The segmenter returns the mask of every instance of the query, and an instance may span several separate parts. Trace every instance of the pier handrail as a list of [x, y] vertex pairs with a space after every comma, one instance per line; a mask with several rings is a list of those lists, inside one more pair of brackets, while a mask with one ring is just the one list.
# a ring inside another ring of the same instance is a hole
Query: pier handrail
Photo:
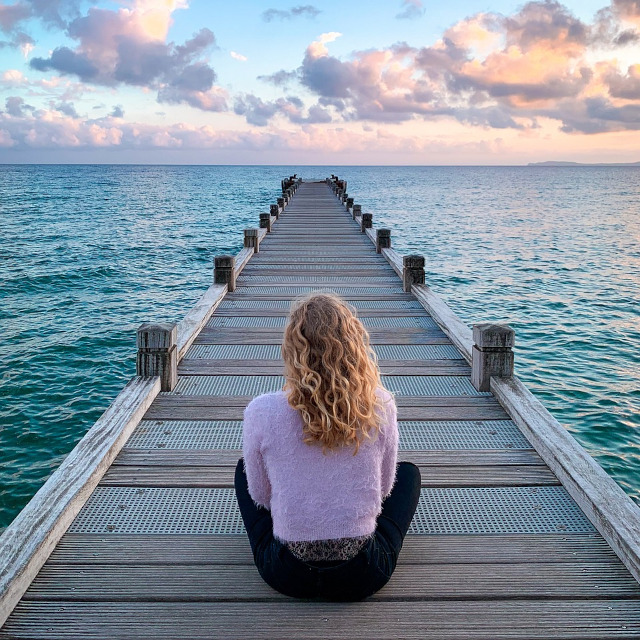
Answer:
[[[640, 509], [615, 481], [603, 469], [515, 375], [510, 377], [491, 377], [490, 390], [585, 514], [611, 547], [636, 580], [640, 583]], [[411, 291], [461, 353], [468, 363], [472, 364], [473, 332], [455, 313], [442, 298], [436, 294], [425, 284], [412, 284]], [[392, 249], [382, 249], [382, 254], [399, 276], [403, 277], [403, 258]], [[376, 246], [376, 235], [372, 227], [365, 232], [371, 242]], [[361, 225], [361, 216], [354, 216], [355, 220]]]
[[227, 292], [227, 285], [222, 285], [212, 284], [197, 302], [194, 306], [177, 325], [178, 362], [182, 359], [202, 328], [207, 322]]
[[[161, 380], [159, 376], [147, 377], [136, 376], [132, 378], [46, 482], [7, 528], [0, 537], [0, 627], [3, 625], [82, 507], [86, 502], [158, 394], [161, 390]], [[228, 291], [228, 285], [212, 284], [176, 327], [178, 360], [182, 359], [200, 331], [208, 321]], [[239, 275], [258, 248], [244, 247], [234, 258], [234, 275]], [[269, 229], [261, 228], [257, 232], [258, 246]], [[291, 190], [292, 194], [301, 182], [299, 178]], [[270, 225], [277, 221], [278, 216], [270, 216]], [[279, 211], [283, 211], [288, 203], [288, 198]]]
[[107, 409], [68, 455], [62, 463], [8, 527], [0, 538], [0, 557], [2, 561], [0, 568], [0, 627], [3, 624], [111, 464], [157, 395], [160, 391], [160, 378], [134, 377], [123, 389]]

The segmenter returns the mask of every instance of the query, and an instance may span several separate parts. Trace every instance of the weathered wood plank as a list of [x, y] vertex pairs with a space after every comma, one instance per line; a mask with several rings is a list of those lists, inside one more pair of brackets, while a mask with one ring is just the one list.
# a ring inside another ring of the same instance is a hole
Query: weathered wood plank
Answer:
[[[215, 312], [214, 317], [287, 317], [289, 313], [289, 307], [275, 308], [258, 308], [250, 306], [239, 306], [243, 303], [238, 302], [235, 306], [231, 307], [224, 306], [224, 308], [218, 307]], [[403, 308], [399, 306], [396, 308], [364, 308], [356, 309], [356, 315], [360, 318], [378, 318], [382, 317], [405, 318], [430, 318], [426, 311], [422, 309]]]
[[160, 378], [134, 378], [124, 388], [109, 407], [85, 435], [48, 480], [9, 526], [0, 538], [0, 556], [2, 563], [0, 574], [0, 625], [5, 621], [51, 552], [104, 474], [160, 390]]
[[[575, 599], [640, 598], [640, 587], [619, 561], [594, 563], [566, 563], [498, 564], [472, 563], [440, 564], [437, 571], [426, 565], [399, 565], [386, 587], [370, 597], [370, 601], [408, 600], [439, 601], [467, 599], [476, 600], [539, 598]], [[190, 566], [169, 563], [163, 566], [117, 565], [53, 565], [44, 567], [24, 596], [24, 600], [114, 602], [221, 602], [289, 600], [263, 582], [255, 567], [247, 565], [216, 565], [214, 569], [206, 565]]]
[[[242, 420], [244, 408], [253, 397], [245, 396], [164, 396], [160, 395], [143, 417], [147, 420]], [[400, 420], [504, 420], [510, 418], [497, 402], [490, 402], [492, 398], [482, 397], [452, 397], [442, 398], [425, 396], [418, 400], [423, 404], [406, 404], [405, 401], [413, 401], [408, 397], [400, 397], [396, 399], [398, 406], [398, 416]]]
[[255, 251], [253, 247], [249, 247], [241, 250], [237, 255], [235, 259], [235, 273], [237, 278], [241, 273], [244, 273], [245, 268], [250, 259], [255, 255]]
[[[284, 366], [281, 360], [254, 360], [249, 363], [245, 360], [240, 362], [236, 361], [204, 359], [185, 359], [179, 364], [178, 371], [179, 375], [282, 375]], [[436, 361], [426, 361], [421, 365], [394, 361], [390, 364], [384, 361], [379, 361], [379, 367], [383, 375], [441, 376], [445, 375], [470, 377], [470, 368], [465, 361], [447, 360], [438, 360]]]
[[[599, 534], [557, 534], [479, 535], [409, 535], [405, 539], [398, 564], [422, 564], [431, 566], [446, 563], [550, 563], [599, 562], [610, 563], [617, 560], [617, 556]], [[48, 564], [96, 564], [109, 565], [129, 564], [152, 565], [157, 564], [192, 565], [239, 564], [254, 565], [247, 535], [204, 535], [74, 534], [66, 533], [50, 557]]]
[[449, 308], [447, 304], [426, 285], [412, 285], [412, 292], [418, 300], [443, 330], [447, 334], [466, 360], [471, 364], [471, 352], [473, 344], [472, 333], [471, 329], [459, 319], [455, 313]]
[[195, 339], [202, 327], [206, 325], [211, 316], [224, 297], [227, 292], [227, 285], [217, 285], [213, 284], [205, 293], [177, 326], [177, 338], [178, 360], [182, 358]]
[[175, 640], [177, 636], [197, 640], [223, 640], [251, 638], [257, 640], [300, 640], [302, 635], [319, 640], [344, 640], [346, 623], [351, 640], [504, 640], [602, 640], [607, 637], [622, 640], [637, 640], [640, 633], [640, 603], [636, 600], [605, 599], [597, 600], [525, 600], [431, 601], [338, 603], [306, 602], [289, 599], [280, 601], [243, 603], [239, 602], [197, 603], [128, 603], [48, 602], [33, 601], [20, 604], [10, 622], [0, 633], [0, 640], [131, 640], [150, 637], [159, 640]]
[[381, 252], [382, 256], [388, 261], [392, 268], [400, 278], [403, 278], [403, 264], [402, 257], [394, 249], [388, 248], [384, 248]]
[[[534, 449], [452, 450], [416, 450], [400, 449], [398, 459], [410, 461], [423, 466], [447, 466], [458, 467], [463, 466], [522, 465], [546, 466]], [[123, 465], [128, 466], [235, 466], [242, 454], [241, 450], [231, 449], [138, 449], [124, 447], [114, 461], [113, 466]]]
[[[418, 464], [422, 477], [421, 487], [468, 487], [549, 486], [561, 484], [547, 467], [531, 465], [455, 466], [427, 466]], [[226, 488], [233, 487], [235, 464], [229, 465], [187, 466], [144, 466], [112, 465], [100, 482], [100, 486], [171, 487], [191, 487]]]
[[[279, 328], [224, 328], [218, 327], [214, 328], [204, 327], [194, 341], [194, 344], [281, 344], [284, 330]], [[368, 331], [372, 344], [407, 344], [420, 345], [451, 344], [449, 338], [443, 333], [436, 329], [408, 328], [376, 328]]]

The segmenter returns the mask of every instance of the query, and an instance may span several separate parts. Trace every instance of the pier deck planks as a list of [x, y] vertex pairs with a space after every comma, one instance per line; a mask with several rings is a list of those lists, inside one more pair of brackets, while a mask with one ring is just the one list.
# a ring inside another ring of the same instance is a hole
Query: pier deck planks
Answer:
[[[538, 520], [553, 524], [556, 506], [536, 497], [560, 484], [532, 447], [518, 435], [504, 410], [491, 395], [397, 395], [400, 433], [415, 433], [424, 448], [401, 447], [400, 459], [412, 460], [421, 467], [424, 491], [442, 491], [445, 503], [461, 492], [478, 496], [509, 492], [505, 510], [487, 514], [490, 521], [504, 524], [504, 532], [488, 532], [476, 504], [463, 496], [449, 507], [461, 530], [454, 534], [437, 528], [443, 524], [429, 518], [430, 502], [422, 507], [434, 529], [408, 535], [391, 583], [368, 601], [352, 604], [295, 601], [279, 595], [262, 582], [253, 565], [246, 536], [236, 532], [179, 533], [157, 531], [172, 520], [177, 503], [153, 521], [155, 530], [122, 531], [90, 500], [80, 514], [94, 508], [89, 531], [69, 529], [0, 632], [0, 639], [233, 638], [394, 638], [499, 640], [503, 638], [596, 640], [640, 637], [640, 587], [595, 529], [571, 523], [541, 530]], [[370, 328], [373, 346], [415, 345], [416, 349], [446, 349], [452, 343], [439, 328], [417, 328], [415, 320], [429, 317], [412, 294], [402, 293], [400, 280], [324, 183], [303, 183], [238, 279], [236, 292], [228, 293], [179, 365], [179, 380], [225, 377], [230, 385], [248, 383], [270, 385], [282, 375], [282, 364], [274, 350], [283, 338], [281, 325], [265, 326], [265, 318], [284, 318], [289, 302], [305, 290], [335, 290], [358, 307], [359, 316], [364, 319], [393, 319], [394, 325]], [[139, 491], [173, 491], [177, 502], [187, 492], [231, 489], [243, 410], [251, 395], [185, 395], [161, 392], [101, 482], [98, 491], [130, 490], [134, 498], [123, 499], [121, 518], [144, 519], [142, 511], [126, 513]], [[441, 381], [469, 380], [469, 366], [459, 353], [454, 357], [379, 358], [383, 376], [402, 376]], [[194, 357], [202, 347], [221, 348], [273, 349], [266, 357]], [[206, 421], [214, 421], [229, 446], [208, 446], [199, 434]], [[508, 499], [532, 498], [523, 512], [531, 516], [531, 530], [508, 510]], [[244, 326], [212, 326], [222, 318]]]

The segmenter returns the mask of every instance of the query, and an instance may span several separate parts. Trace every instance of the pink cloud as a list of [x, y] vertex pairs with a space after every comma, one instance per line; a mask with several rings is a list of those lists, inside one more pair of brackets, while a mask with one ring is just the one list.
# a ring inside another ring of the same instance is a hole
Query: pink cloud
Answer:
[[72, 21], [67, 30], [69, 36], [78, 43], [75, 48], [57, 47], [48, 58], [33, 58], [29, 66], [39, 71], [55, 71], [64, 75], [75, 75], [84, 83], [111, 86], [126, 84], [158, 91], [158, 101], [189, 104], [203, 110], [218, 111], [226, 110], [226, 99], [223, 91], [214, 85], [216, 78], [215, 71], [203, 58], [207, 50], [215, 46], [215, 35], [205, 27], [181, 45], [166, 41], [174, 10], [186, 7], [186, 3], [179, 0], [167, 0], [160, 2], [149, 0], [135, 0], [131, 7], [114, 10], [91, 8], [87, 14]]

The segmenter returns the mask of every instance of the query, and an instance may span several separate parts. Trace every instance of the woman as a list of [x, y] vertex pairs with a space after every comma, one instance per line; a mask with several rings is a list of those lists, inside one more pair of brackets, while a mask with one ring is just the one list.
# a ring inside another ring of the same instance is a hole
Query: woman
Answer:
[[268, 584], [285, 595], [303, 598], [320, 597], [333, 600], [359, 600], [379, 590], [390, 578], [417, 504], [420, 490], [420, 472], [412, 463], [403, 462], [396, 466], [398, 435], [395, 403], [390, 393], [381, 387], [380, 376], [366, 330], [348, 306], [334, 294], [314, 293], [293, 303], [282, 346], [286, 382], [283, 391], [256, 397], [244, 412], [243, 457], [236, 469], [235, 481], [236, 495], [259, 573]]

